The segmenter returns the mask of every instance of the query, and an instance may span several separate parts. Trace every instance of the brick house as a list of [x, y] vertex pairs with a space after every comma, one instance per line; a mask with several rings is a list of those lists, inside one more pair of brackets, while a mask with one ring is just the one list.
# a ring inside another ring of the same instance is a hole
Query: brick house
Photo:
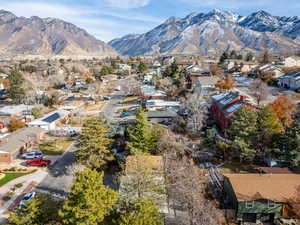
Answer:
[[10, 163], [15, 159], [19, 156], [18, 155], [28, 151], [29, 148], [39, 143], [39, 141], [43, 139], [43, 136], [44, 132], [42, 128], [34, 127], [28, 127], [30, 128], [25, 128], [12, 133], [12, 134], [1, 139], [0, 140], [0, 163]]
[[231, 119], [234, 115], [234, 112], [241, 108], [242, 107], [249, 104], [245, 101], [245, 96], [240, 96], [238, 92], [227, 92], [225, 93], [220, 93], [222, 94], [212, 96], [212, 100], [213, 102], [211, 108], [211, 114], [213, 118], [216, 122], [220, 129], [224, 131], [225, 129], [229, 128], [231, 120]]

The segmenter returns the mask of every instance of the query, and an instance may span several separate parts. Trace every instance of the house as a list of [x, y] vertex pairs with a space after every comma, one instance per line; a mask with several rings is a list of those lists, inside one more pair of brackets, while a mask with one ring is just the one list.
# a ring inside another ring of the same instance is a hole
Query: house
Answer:
[[229, 128], [231, 122], [231, 118], [233, 117], [235, 112], [242, 107], [243, 107], [250, 104], [246, 101], [246, 97], [244, 96], [240, 96], [239, 92], [225, 92], [227, 93], [223, 93], [216, 95], [212, 96], [212, 100], [213, 102], [211, 108], [211, 114], [213, 118], [221, 129], [222, 130], [224, 131], [225, 129]]
[[10, 163], [15, 159], [17, 158], [19, 154], [21, 154], [25, 152], [31, 147], [37, 144], [38, 144], [39, 141], [43, 139], [43, 135], [44, 133], [43, 129], [36, 127], [27, 127], [29, 128], [24, 128], [15, 132], [14, 132], [7, 136], [1, 139], [0, 140], [0, 163]]
[[284, 74], [284, 73], [281, 68], [275, 65], [271, 64], [266, 64], [261, 66], [260, 66], [253, 69], [252, 71], [254, 74], [265, 73], [271, 73], [273, 74], [275, 78], [277, 78]]
[[63, 122], [62, 121], [67, 119], [70, 112], [62, 109], [61, 109], [50, 112], [41, 118], [35, 120], [31, 122], [27, 123], [28, 127], [38, 127], [42, 128], [46, 131], [49, 131], [56, 130], [56, 128], [59, 122]]
[[238, 72], [247, 73], [254, 69], [258, 66], [257, 63], [248, 61], [238, 60], [229, 59], [224, 61], [224, 66], [227, 71], [233, 71]]
[[296, 89], [300, 88], [300, 72], [291, 72], [286, 74], [282, 76], [281, 76], [277, 79], [278, 81], [278, 86], [285, 88], [292, 89]]
[[211, 72], [207, 71], [200, 71], [196, 72], [191, 72], [187, 74], [187, 79], [186, 77], [187, 84], [187, 88], [191, 88], [195, 87], [196, 81], [197, 83], [198, 78], [205, 77], [211, 77]]
[[258, 222], [273, 222], [275, 218], [288, 215], [287, 199], [295, 198], [297, 193], [296, 189], [300, 184], [300, 174], [224, 174], [224, 192], [226, 197], [225, 200], [231, 208], [235, 210], [236, 217], [237, 221], [257, 223]]
[[281, 62], [282, 66], [287, 67], [300, 67], [300, 57], [298, 56], [291, 56], [286, 58]]
[[220, 79], [220, 78], [216, 76], [211, 76], [207, 77], [203, 76], [205, 77], [198, 77], [197, 81], [196, 81], [194, 90], [199, 96], [201, 95], [208, 96], [211, 92], [211, 91], [215, 90], [215, 85]]
[[131, 71], [131, 66], [127, 64], [118, 64], [118, 69], [119, 69], [123, 71]]
[[11, 116], [23, 117], [27, 115], [31, 115], [31, 110], [35, 107], [32, 105], [28, 105], [21, 104], [17, 105], [7, 105], [0, 108], [0, 115]]
[[141, 87], [141, 93], [143, 98], [146, 99], [165, 99], [167, 95], [164, 91], [156, 90], [155, 86], [150, 86], [146, 85]]
[[166, 124], [170, 123], [173, 119], [177, 117], [177, 113], [173, 110], [151, 110], [153, 111], [148, 111], [147, 114], [148, 121], [151, 121], [153, 123], [162, 124]]
[[156, 99], [152, 100], [147, 100], [145, 104], [146, 108], [149, 110], [155, 110], [171, 108], [174, 109], [178, 109], [180, 106], [180, 102], [174, 101], [166, 101], [159, 99]]

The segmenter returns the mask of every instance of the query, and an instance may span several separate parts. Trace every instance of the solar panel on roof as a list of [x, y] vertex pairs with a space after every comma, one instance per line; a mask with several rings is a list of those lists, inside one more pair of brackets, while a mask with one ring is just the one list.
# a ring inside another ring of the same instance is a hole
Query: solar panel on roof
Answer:
[[43, 121], [49, 123], [51, 123], [56, 120], [60, 118], [60, 117], [59, 113], [55, 113], [42, 120]]

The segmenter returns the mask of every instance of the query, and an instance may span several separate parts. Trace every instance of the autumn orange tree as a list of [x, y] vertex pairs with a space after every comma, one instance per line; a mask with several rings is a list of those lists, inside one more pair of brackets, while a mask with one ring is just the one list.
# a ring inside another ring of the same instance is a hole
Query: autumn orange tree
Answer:
[[217, 82], [215, 86], [217, 86], [215, 87], [221, 90], [229, 90], [234, 88], [235, 86], [235, 82], [232, 76], [230, 75], [227, 76], [223, 79]]
[[25, 123], [22, 121], [18, 119], [13, 119], [9, 122], [8, 127], [9, 132], [13, 132], [23, 128], [26, 127]]
[[285, 95], [280, 95], [272, 104], [271, 102], [271, 106], [276, 114], [276, 115], [283, 127], [288, 127], [292, 124], [293, 120], [293, 117], [296, 111], [296, 106], [294, 102], [289, 96]]

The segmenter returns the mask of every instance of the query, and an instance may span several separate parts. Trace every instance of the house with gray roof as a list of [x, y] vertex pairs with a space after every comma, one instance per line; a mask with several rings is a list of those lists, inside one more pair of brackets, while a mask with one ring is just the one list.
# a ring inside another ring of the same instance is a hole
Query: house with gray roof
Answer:
[[299, 72], [295, 71], [297, 72], [292, 72], [285, 74], [277, 79], [278, 81], [278, 86], [285, 88], [292, 89], [299, 89], [300, 87], [300, 72]]
[[9, 163], [11, 162], [18, 157], [18, 155], [23, 153], [27, 151], [33, 146], [37, 144], [38, 144], [39, 141], [43, 139], [43, 136], [44, 132], [42, 128], [36, 127], [27, 127], [29, 128], [24, 128], [14, 132], [7, 136], [2, 137], [0, 140], [0, 163]]

